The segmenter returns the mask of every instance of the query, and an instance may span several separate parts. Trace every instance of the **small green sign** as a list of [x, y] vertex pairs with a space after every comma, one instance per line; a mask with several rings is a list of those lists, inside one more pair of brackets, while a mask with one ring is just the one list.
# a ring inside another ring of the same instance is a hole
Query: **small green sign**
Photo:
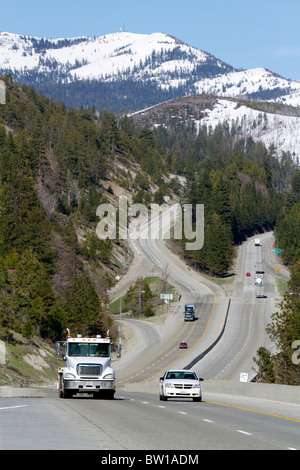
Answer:
[[280, 249], [275, 249], [275, 253], [278, 254], [282, 252], [282, 250]]

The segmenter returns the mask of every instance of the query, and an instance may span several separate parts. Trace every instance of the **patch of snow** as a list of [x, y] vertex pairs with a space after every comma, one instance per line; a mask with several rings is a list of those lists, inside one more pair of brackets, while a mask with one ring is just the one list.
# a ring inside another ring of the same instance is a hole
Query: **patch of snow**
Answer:
[[212, 78], [206, 78], [195, 83], [195, 86], [197, 93], [214, 94], [226, 97], [237, 97], [257, 93], [263, 90], [272, 91], [279, 88], [286, 91], [283, 97], [275, 98], [268, 101], [275, 101], [286, 104], [296, 106], [300, 106], [300, 82], [296, 81], [291, 81], [280, 77], [263, 68], [256, 68], [243, 71], [229, 73]]
[[295, 160], [300, 157], [300, 136], [299, 132], [300, 124], [300, 117], [288, 116], [263, 112], [238, 104], [234, 101], [219, 99], [212, 109], [205, 110], [206, 116], [200, 120], [194, 122], [199, 126], [206, 126], [215, 129], [218, 124], [227, 122], [231, 128], [234, 126], [240, 136], [252, 137], [254, 141], [262, 141], [268, 150], [274, 144], [279, 158], [283, 152], [290, 152]]

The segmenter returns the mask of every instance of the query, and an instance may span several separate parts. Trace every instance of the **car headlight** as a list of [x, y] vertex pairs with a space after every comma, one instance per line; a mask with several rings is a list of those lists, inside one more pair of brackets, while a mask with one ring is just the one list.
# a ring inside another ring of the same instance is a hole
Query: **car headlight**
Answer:
[[65, 375], [65, 378], [75, 378], [75, 375], [69, 372], [68, 371]]
[[201, 388], [201, 384], [199, 383], [200, 384], [195, 384], [191, 387], [194, 388]]
[[165, 387], [167, 387], [174, 388], [174, 384], [172, 383], [165, 383]]
[[107, 379], [114, 379], [114, 374], [112, 373], [110, 373], [106, 375], [102, 378]]

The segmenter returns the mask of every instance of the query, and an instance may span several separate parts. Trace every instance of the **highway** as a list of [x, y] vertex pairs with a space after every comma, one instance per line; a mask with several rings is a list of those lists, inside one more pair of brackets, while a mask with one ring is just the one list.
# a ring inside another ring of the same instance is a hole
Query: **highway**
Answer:
[[[146, 381], [156, 380], [160, 373], [172, 364], [176, 367], [184, 367], [191, 364], [194, 358], [205, 352], [218, 338], [217, 343], [212, 350], [193, 366], [194, 370], [206, 380], [215, 379], [239, 381], [241, 373], [248, 374], [249, 382], [255, 375], [253, 357], [260, 346], [265, 346], [272, 350], [272, 346], [266, 333], [265, 328], [271, 319], [271, 315], [275, 310], [275, 299], [278, 294], [275, 282], [275, 270], [272, 253], [273, 233], [266, 233], [261, 236], [262, 247], [254, 247], [254, 237], [248, 240], [240, 247], [233, 293], [230, 298], [215, 284], [187, 267], [184, 262], [172, 253], [161, 239], [141, 239], [137, 249], [139, 256], [148, 259], [142, 264], [147, 268], [143, 275], [150, 275], [155, 268], [155, 273], [162, 273], [167, 269], [169, 282], [174, 285], [181, 296], [180, 302], [174, 306], [168, 318], [163, 324], [146, 322], [138, 322], [139, 329], [148, 328], [144, 338], [144, 350], [140, 340], [132, 354], [132, 366], [127, 360], [126, 368], [122, 370], [122, 360], [118, 376], [120, 380]], [[267, 267], [264, 275], [264, 298], [257, 299], [255, 287], [256, 267], [260, 263]], [[192, 323], [183, 321], [183, 311], [185, 302], [195, 303], [197, 320]], [[186, 341], [190, 348], [184, 352], [178, 349], [179, 341]], [[132, 327], [137, 328], [137, 322], [131, 322]], [[138, 350], [139, 364], [135, 363]], [[142, 334], [136, 334], [139, 339]], [[245, 275], [250, 271], [250, 276]]]
[[59, 399], [54, 390], [47, 390], [42, 398], [5, 398], [0, 400], [1, 425], [0, 437], [1, 449], [14, 450], [88, 450], [114, 451], [131, 450], [228, 450], [285, 450], [299, 448], [299, 426], [300, 416], [293, 420], [271, 414], [255, 412], [255, 405], [244, 399], [243, 407], [226, 405], [220, 401], [206, 399], [200, 403], [182, 400], [170, 400], [166, 403], [160, 402], [156, 395], [147, 393], [118, 392], [114, 401], [96, 400], [84, 396], [67, 400]]
[[[228, 300], [223, 291], [213, 283], [194, 272], [181, 260], [168, 249], [162, 239], [158, 238], [159, 230], [159, 217], [152, 219], [152, 230], [155, 236], [147, 239], [148, 225], [147, 221], [140, 229], [140, 238], [133, 243], [137, 254], [137, 266], [133, 265], [125, 278], [118, 287], [118, 295], [122, 294], [128, 286], [128, 279], [136, 279], [138, 271], [138, 276], [163, 275], [167, 274], [169, 283], [174, 286], [181, 297], [179, 302], [171, 307], [169, 316], [161, 322], [139, 322], [127, 320], [123, 321], [135, 328], [148, 330], [143, 340], [139, 339], [138, 344], [134, 347], [129, 355], [131, 363], [127, 355], [124, 362], [120, 361], [116, 366], [119, 381], [127, 381], [133, 373], [138, 374], [138, 381], [147, 380], [150, 376], [156, 381], [159, 372], [176, 361], [176, 367], [184, 367], [197, 355], [201, 349], [209, 347], [215, 338], [216, 334], [220, 334], [225, 320]], [[183, 321], [183, 311], [185, 302], [195, 303], [197, 320], [192, 323]], [[178, 349], [179, 341], [188, 341], [189, 349], [185, 352]], [[135, 363], [138, 350], [139, 364]], [[137, 338], [141, 338], [141, 334], [137, 334]]]
[[[300, 409], [299, 405], [263, 399], [207, 392], [204, 383], [217, 380], [239, 383], [241, 373], [247, 373], [250, 380], [253, 376], [253, 358], [259, 346], [272, 347], [264, 330], [273, 311], [277, 292], [275, 283], [276, 259], [272, 254], [273, 234], [267, 233], [261, 236], [262, 248], [254, 247], [254, 239], [248, 240], [240, 247], [233, 293], [228, 297], [218, 286], [189, 268], [166, 247], [161, 239], [145, 239], [132, 241], [136, 251], [135, 261], [116, 288], [115, 295], [122, 295], [135, 278], [141, 275], [153, 275], [168, 271], [168, 280], [181, 294], [181, 300], [170, 308], [170, 314], [162, 320], [154, 321], [122, 320], [121, 324], [132, 331], [133, 338], [122, 357], [113, 361], [117, 378], [117, 392], [114, 400], [94, 400], [87, 396], [81, 396], [66, 400], [59, 399], [54, 386], [36, 392], [37, 396], [0, 397], [0, 449], [97, 449], [103, 452], [137, 450], [150, 451], [249, 450], [284, 450], [300, 448]], [[160, 402], [158, 396], [158, 379], [168, 367], [185, 367], [202, 354], [202, 358], [193, 365], [193, 369], [203, 378], [203, 401], [199, 403], [178, 399]], [[254, 279], [256, 263], [261, 255], [265, 266], [264, 285], [264, 298], [256, 300]], [[191, 323], [183, 321], [183, 306], [186, 301], [195, 303], [197, 320]], [[179, 350], [179, 341], [188, 341], [188, 350]], [[214, 347], [207, 352], [214, 342]]]

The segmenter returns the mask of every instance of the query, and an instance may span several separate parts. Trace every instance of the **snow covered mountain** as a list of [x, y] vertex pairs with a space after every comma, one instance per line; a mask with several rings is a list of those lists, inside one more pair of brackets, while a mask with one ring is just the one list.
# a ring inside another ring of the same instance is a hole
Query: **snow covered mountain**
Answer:
[[[24, 74], [30, 71], [43, 74], [50, 73], [55, 69], [62, 75], [65, 81], [84, 80], [99, 80], [108, 81], [133, 77], [137, 79], [153, 79], [159, 81], [162, 86], [178, 86], [191, 75], [196, 72], [197, 67], [207, 65], [219, 72], [233, 71], [233, 68], [204, 52], [186, 45], [175, 38], [163, 33], [145, 34], [135, 34], [127, 32], [121, 32], [93, 38], [85, 37], [50, 40], [1, 32], [0, 37], [0, 69], [9, 69], [16, 73], [20, 72]], [[170, 83], [162, 84], [165, 78], [171, 79]], [[171, 75], [183, 78], [172, 80]]]
[[235, 141], [251, 138], [256, 142], [261, 141], [269, 151], [270, 149], [274, 156], [281, 159], [285, 152], [290, 154], [296, 165], [300, 162], [300, 109], [286, 105], [268, 102], [262, 102], [248, 101], [244, 99], [223, 98], [218, 96], [201, 94], [175, 99], [128, 115], [134, 123], [153, 129], [159, 126], [167, 127], [184, 125], [189, 128], [193, 127], [196, 135], [200, 128], [205, 126], [209, 130], [215, 130], [218, 125], [225, 125], [234, 137]]
[[143, 34], [135, 34], [127, 32], [120, 32], [98, 37], [82, 37], [67, 39], [48, 39], [25, 36], [4, 32], [0, 32], [0, 76], [10, 72], [18, 82], [34, 85], [36, 89], [66, 103], [67, 107], [94, 106], [98, 109], [105, 107], [117, 112], [122, 108], [133, 111], [171, 99], [193, 94], [212, 93], [221, 96], [233, 97], [242, 96], [253, 99], [269, 100], [281, 102], [295, 106], [300, 106], [300, 83], [284, 79], [264, 69], [258, 69], [239, 71], [208, 53], [187, 45], [172, 36], [163, 33]]
[[[233, 71], [233, 67], [198, 49], [188, 46], [175, 38], [163, 33], [143, 34], [133, 34], [126, 31], [93, 38], [85, 37], [52, 40], [1, 32], [0, 37], [0, 74], [11, 73], [18, 82], [34, 85], [38, 92], [42, 90], [58, 99], [65, 98], [66, 103], [75, 107], [97, 104], [96, 94], [109, 95], [108, 103], [112, 106], [117, 101], [118, 110], [122, 107], [134, 109], [193, 92], [193, 83], [197, 80]], [[102, 105], [108, 104], [105, 100]]]
[[237, 71], [230, 73], [223, 74], [213, 78], [205, 78], [194, 84], [197, 93], [215, 94], [219, 96], [234, 97], [245, 97], [248, 99], [258, 99], [266, 101], [273, 101], [293, 106], [300, 107], [300, 82], [287, 80], [263, 68], [257, 68], [244, 71]]

